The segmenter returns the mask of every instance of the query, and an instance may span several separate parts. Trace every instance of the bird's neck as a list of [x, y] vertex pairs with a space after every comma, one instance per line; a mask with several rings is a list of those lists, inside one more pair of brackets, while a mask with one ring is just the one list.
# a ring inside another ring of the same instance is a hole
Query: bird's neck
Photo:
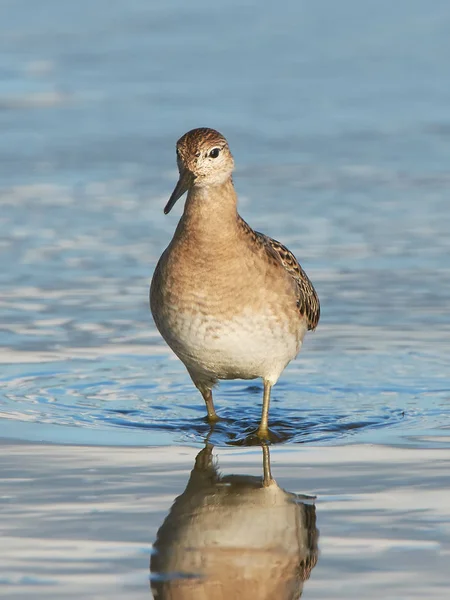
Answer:
[[238, 222], [237, 203], [237, 198], [232, 179], [230, 178], [223, 183], [213, 186], [193, 187], [189, 190], [183, 214], [178, 227], [184, 238], [188, 236], [192, 241], [199, 243], [206, 242], [211, 245], [216, 241], [220, 242], [235, 236]]

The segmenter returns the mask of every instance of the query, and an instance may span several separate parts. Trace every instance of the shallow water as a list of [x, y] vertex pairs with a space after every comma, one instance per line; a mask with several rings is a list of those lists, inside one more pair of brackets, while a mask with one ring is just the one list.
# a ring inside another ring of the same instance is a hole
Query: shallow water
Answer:
[[[279, 487], [261, 488], [262, 462], [261, 449], [213, 449], [211, 466], [191, 447], [122, 448], [57, 446], [3, 443], [0, 455], [2, 490], [0, 565], [0, 594], [14, 599], [105, 598], [150, 599], [149, 565], [151, 561], [154, 590], [162, 581], [172, 588], [174, 598], [254, 598], [253, 589], [269, 600], [299, 597], [280, 593], [291, 586], [309, 599], [398, 599], [425, 598], [447, 600], [449, 587], [450, 519], [448, 495], [450, 461], [447, 449], [425, 450], [362, 446], [320, 447], [277, 445], [271, 447], [272, 474]], [[213, 589], [229, 591], [232, 584], [234, 595], [213, 595]]]
[[[3, 3], [0, 24], [0, 231], [2, 259], [0, 313], [0, 436], [25, 440], [114, 445], [139, 445], [201, 443], [207, 431], [202, 401], [181, 364], [170, 354], [155, 330], [147, 306], [148, 284], [156, 261], [173, 233], [182, 206], [165, 218], [161, 211], [176, 179], [173, 143], [185, 130], [200, 125], [214, 126], [227, 134], [238, 165], [235, 178], [242, 213], [252, 225], [287, 244], [295, 252], [317, 288], [323, 305], [319, 331], [309, 336], [300, 357], [286, 371], [274, 391], [271, 421], [281, 440], [324, 444], [371, 442], [419, 446], [450, 445], [450, 314], [449, 159], [450, 88], [447, 71], [449, 4], [442, 2], [389, 3], [385, 1], [363, 5], [352, 0], [285, 7], [235, 3], [214, 5], [198, 0], [188, 7], [174, 0], [158, 7], [139, 0], [125, 4], [80, 1], [73, 7], [55, 0], [42, 1], [35, 10], [25, 1]], [[218, 410], [226, 422], [213, 433], [214, 444], [238, 443], [258, 422], [262, 392], [258, 382], [223, 383], [216, 394]], [[219, 22], [225, 35], [217, 36], [212, 25]]]
[[[450, 299], [450, 85], [448, 75], [450, 8], [447, 0], [356, 1], [352, 0], [286, 3], [255, 2], [108, 1], [10, 0], [0, 3], [0, 441], [1, 504], [0, 595], [10, 598], [150, 598], [149, 565], [162, 541], [162, 526], [178, 538], [168, 549], [202, 561], [205, 554], [179, 534], [187, 510], [176, 520], [175, 498], [186, 493], [190, 473], [209, 433], [218, 467], [205, 494], [196, 493], [192, 513], [224, 491], [252, 489], [262, 472], [261, 449], [243, 447], [260, 418], [261, 382], [224, 382], [216, 392], [216, 406], [223, 419], [210, 434], [202, 401], [183, 367], [157, 334], [148, 310], [148, 287], [155, 263], [173, 234], [182, 206], [165, 218], [162, 211], [176, 181], [174, 144], [179, 135], [196, 126], [212, 126], [227, 135], [237, 163], [235, 178], [242, 216], [253, 226], [292, 248], [317, 288], [323, 311], [317, 332], [308, 335], [300, 357], [288, 367], [273, 391], [270, 424], [281, 443], [271, 445], [272, 475], [288, 494], [316, 496], [315, 504], [301, 496], [285, 510], [287, 523], [294, 512], [307, 541], [296, 555], [286, 546], [284, 554], [300, 564], [292, 586], [306, 598], [447, 599], [449, 585]], [[260, 522], [276, 525], [280, 513], [244, 510], [243, 535], [265, 531]], [[172, 586], [196, 574], [190, 566], [175, 564], [152, 575]], [[238, 521], [222, 517], [218, 511], [216, 547], [235, 540]], [[257, 560], [248, 537], [247, 562], [250, 570]], [[229, 562], [215, 563], [220, 575]]]

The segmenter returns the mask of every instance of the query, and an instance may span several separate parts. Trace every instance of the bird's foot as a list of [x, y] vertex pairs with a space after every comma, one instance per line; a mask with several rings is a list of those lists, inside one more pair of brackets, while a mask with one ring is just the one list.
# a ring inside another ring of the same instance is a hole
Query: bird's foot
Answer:
[[215, 413], [213, 414], [208, 414], [206, 417], [206, 421], [212, 426], [214, 425], [221, 420], [223, 420]]
[[232, 445], [251, 446], [260, 446], [266, 444], [273, 444], [278, 443], [283, 441], [283, 437], [267, 428], [262, 430], [259, 427], [258, 429], [249, 433], [244, 437], [237, 439], [232, 442]]
[[262, 441], [270, 441], [270, 437], [271, 433], [268, 427], [261, 427], [261, 426], [256, 430], [255, 435]]

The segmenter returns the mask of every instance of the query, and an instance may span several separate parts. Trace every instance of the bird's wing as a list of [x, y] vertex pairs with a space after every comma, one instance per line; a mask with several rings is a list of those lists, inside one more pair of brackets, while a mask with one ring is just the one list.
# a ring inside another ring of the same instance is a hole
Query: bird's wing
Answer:
[[283, 245], [279, 242], [259, 232], [254, 232], [261, 241], [269, 255], [276, 259], [294, 280], [297, 288], [297, 305], [301, 315], [305, 317], [308, 325], [308, 330], [314, 330], [319, 322], [320, 314], [320, 305], [318, 296], [311, 282], [293, 254]]

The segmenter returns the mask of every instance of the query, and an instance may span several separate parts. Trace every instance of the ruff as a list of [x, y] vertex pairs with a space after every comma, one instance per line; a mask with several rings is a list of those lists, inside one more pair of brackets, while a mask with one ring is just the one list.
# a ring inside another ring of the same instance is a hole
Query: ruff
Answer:
[[157, 264], [150, 289], [150, 306], [156, 325], [166, 342], [185, 365], [193, 381], [205, 400], [209, 420], [213, 422], [218, 419], [213, 405], [212, 388], [219, 379], [249, 379], [262, 378], [264, 385], [262, 418], [257, 433], [260, 438], [268, 438], [268, 415], [271, 389], [289, 362], [299, 353], [306, 330], [317, 327], [320, 313], [319, 301], [313, 286], [292, 253], [280, 243], [252, 229], [237, 213], [237, 199], [231, 176], [234, 164], [226, 139], [214, 129], [200, 128], [187, 133], [177, 142], [177, 159], [180, 178], [165, 209], [166, 215], [179, 198], [187, 191], [185, 208], [172, 240]]

